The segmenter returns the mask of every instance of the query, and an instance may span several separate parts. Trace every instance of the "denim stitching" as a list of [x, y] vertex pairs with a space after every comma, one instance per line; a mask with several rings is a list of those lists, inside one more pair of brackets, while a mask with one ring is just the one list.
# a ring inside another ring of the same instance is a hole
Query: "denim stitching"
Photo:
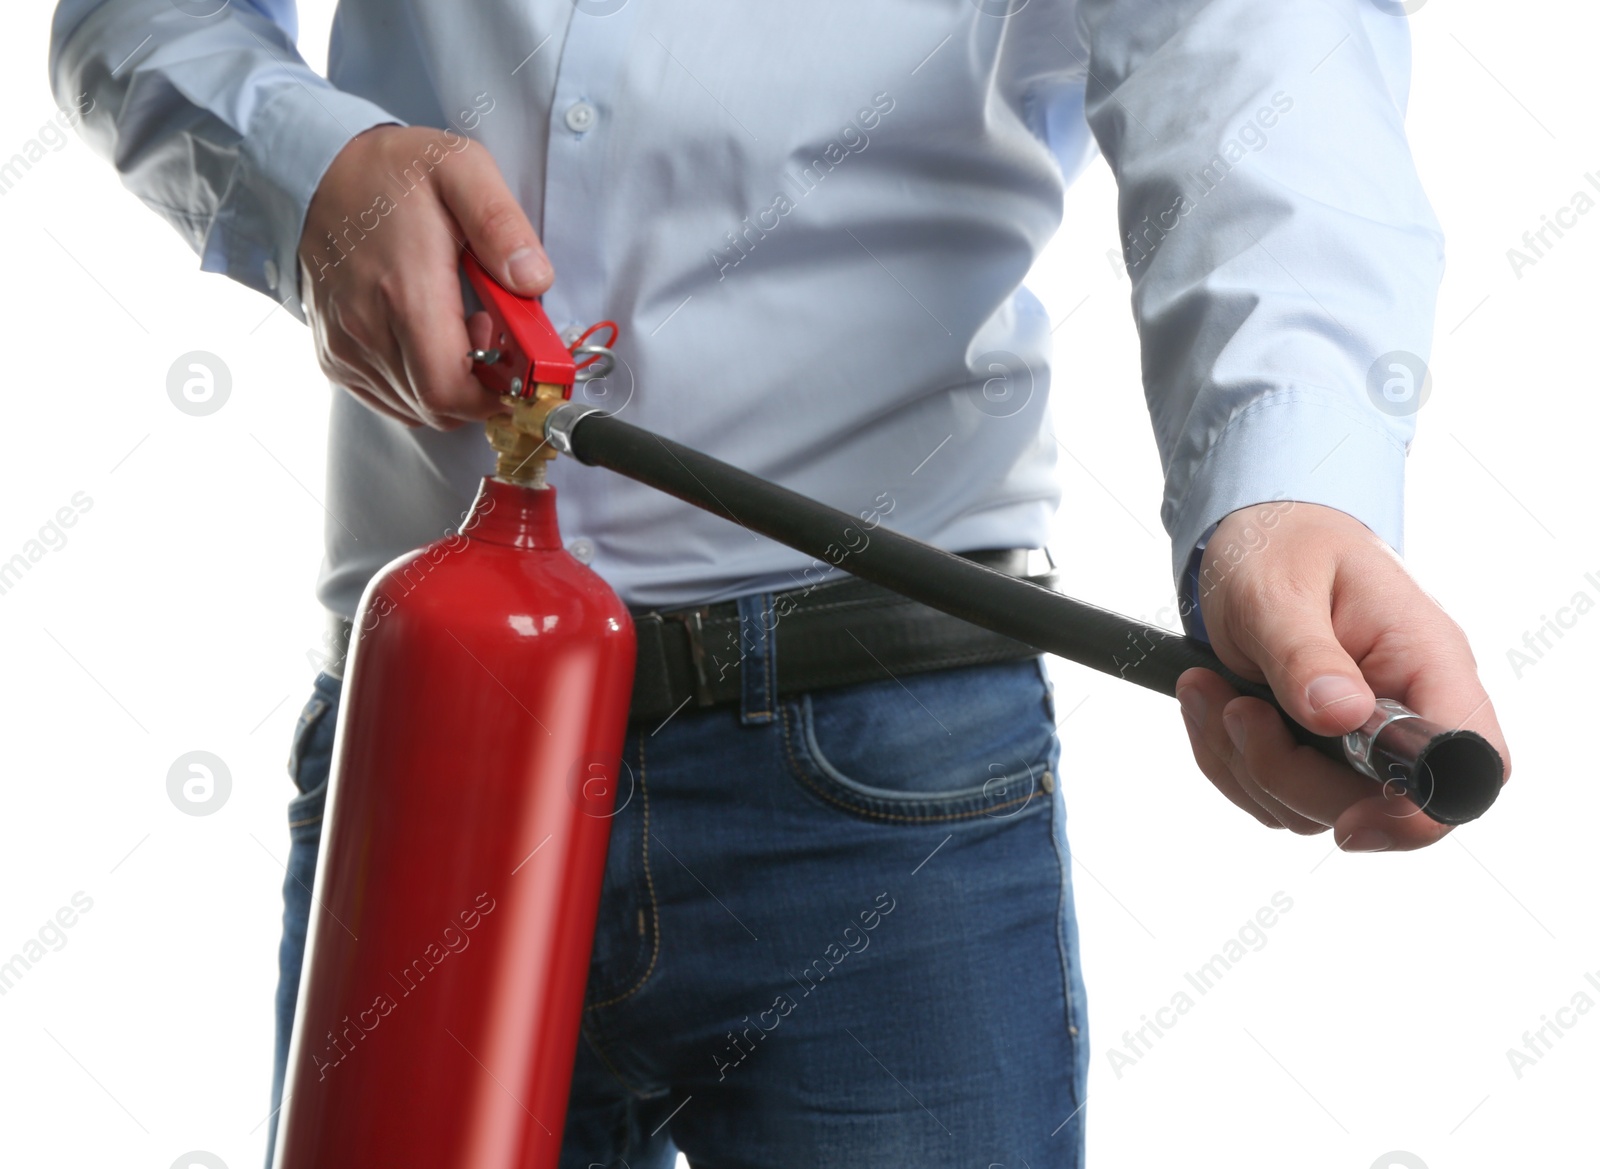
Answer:
[[586, 1021], [580, 1028], [583, 1039], [596, 1057], [617, 1082], [631, 1095], [640, 1098], [648, 1098], [661, 1094], [657, 1092], [646, 1092], [634, 1086], [616, 1067], [604, 1049], [603, 1041], [596, 1036]]
[[330, 717], [337, 718], [337, 702], [321, 693], [320, 687], [314, 687], [314, 692], [297, 724], [290, 751], [290, 776], [295, 785], [296, 793], [290, 800], [290, 805], [311, 796], [320, 787], [324, 792], [324, 808], [311, 817], [288, 821], [290, 830], [319, 823], [324, 819], [327, 779], [309, 790], [301, 792], [299, 772], [304, 767], [307, 753], [324, 720]]
[[[1064, 1020], [1072, 1047], [1072, 1068], [1067, 1079], [1071, 1086], [1073, 1109], [1068, 1118], [1080, 1117], [1087, 1099], [1079, 1099], [1079, 1080], [1078, 1065], [1081, 1060], [1080, 1044], [1083, 1040], [1075, 1020], [1075, 999], [1072, 983], [1072, 960], [1066, 936], [1066, 915], [1068, 891], [1070, 887], [1070, 861], [1066, 845], [1064, 791], [1059, 787], [1052, 796], [1051, 825], [1051, 839], [1058, 865], [1058, 882], [1056, 932], [1066, 1016]], [[1075, 1148], [1073, 1155], [1074, 1167], [1081, 1164]], [[1063, 821], [1058, 830], [1056, 818], [1059, 813]]]
[[650, 961], [645, 971], [631, 989], [598, 1003], [590, 1004], [586, 1009], [593, 1010], [617, 1004], [633, 996], [646, 984], [656, 966], [660, 951], [659, 909], [649, 861], [650, 815], [646, 777], [644, 735], [641, 731], [639, 738], [639, 777], [642, 807], [642, 861], [651, 910], [652, 930], [652, 951]]
[[987, 808], [980, 808], [965, 812], [919, 816], [899, 815], [881, 812], [845, 802], [818, 787], [805, 773], [795, 756], [789, 714], [790, 704], [785, 703], [779, 710], [784, 726], [784, 747], [793, 773], [803, 786], [824, 801], [855, 814], [883, 820], [910, 823], [932, 823], [944, 821], [969, 819], [992, 814], [997, 811], [1019, 804], [1024, 804], [1034, 798], [1035, 793]]

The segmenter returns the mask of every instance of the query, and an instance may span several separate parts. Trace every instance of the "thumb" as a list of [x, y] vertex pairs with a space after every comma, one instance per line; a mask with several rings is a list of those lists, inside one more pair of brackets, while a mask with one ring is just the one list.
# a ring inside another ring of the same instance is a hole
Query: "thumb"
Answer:
[[538, 296], [549, 288], [553, 280], [553, 268], [531, 223], [516, 200], [487, 149], [474, 143], [438, 169], [440, 194], [445, 205], [464, 231], [468, 248], [489, 274], [513, 292], [526, 296]]
[[1337, 640], [1331, 622], [1329, 597], [1310, 591], [1299, 591], [1277, 604], [1256, 607], [1246, 618], [1240, 648], [1262, 670], [1280, 704], [1294, 720], [1322, 735], [1342, 734], [1360, 727], [1375, 709], [1375, 696], [1356, 663]]

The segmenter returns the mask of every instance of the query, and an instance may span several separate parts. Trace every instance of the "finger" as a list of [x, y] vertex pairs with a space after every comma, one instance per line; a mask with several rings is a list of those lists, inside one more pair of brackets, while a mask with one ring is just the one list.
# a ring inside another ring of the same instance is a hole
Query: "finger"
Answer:
[[390, 325], [390, 311], [382, 295], [375, 294], [352, 304], [335, 301], [330, 307], [327, 346], [329, 358], [338, 364], [361, 373], [388, 404], [417, 421], [427, 421], [412, 391], [399, 348]]
[[[481, 253], [465, 224], [448, 207], [440, 208], [438, 230], [427, 234], [404, 279], [385, 289], [391, 327], [411, 395], [430, 426], [443, 430], [455, 429], [463, 420], [484, 419], [504, 410], [498, 397], [473, 376], [469, 349], [486, 347], [492, 328], [486, 313], [473, 314], [483, 319], [476, 344], [467, 327], [458, 274], [459, 249], [463, 244], [476, 254]], [[451, 163], [470, 163], [480, 157], [489, 164], [495, 185], [510, 197], [485, 151], [469, 149]], [[462, 180], [458, 167], [439, 168], [441, 197], [450, 183]], [[526, 224], [519, 207], [514, 214]], [[480, 229], [480, 236], [498, 229]]]
[[1247, 607], [1229, 625], [1242, 633], [1239, 648], [1253, 659], [1265, 675], [1276, 699], [1292, 719], [1321, 735], [1339, 735], [1360, 727], [1373, 711], [1376, 697], [1359, 667], [1339, 642], [1332, 625], [1329, 587], [1290, 581], [1279, 585], [1269, 594], [1246, 595], [1243, 590], [1233, 590]]
[[1224, 721], [1233, 724], [1233, 738], [1239, 750], [1237, 763], [1252, 784], [1306, 822], [1308, 834], [1333, 826], [1348, 808], [1380, 792], [1376, 783], [1313, 748], [1297, 742], [1279, 712], [1267, 702], [1251, 697], [1241, 697], [1225, 707]]
[[393, 387], [355, 351], [346, 356], [333, 351], [319, 328], [314, 335], [317, 346], [317, 364], [333, 384], [351, 393], [360, 401], [378, 413], [409, 425], [418, 425], [418, 419], [398, 396]]
[[452, 265], [441, 280], [420, 280], [401, 296], [409, 301], [392, 316], [392, 329], [410, 391], [430, 426], [443, 430], [456, 429], [464, 420], [486, 418], [502, 410], [498, 397], [472, 375], [471, 341], [462, 316], [464, 310]]
[[[1458, 625], [1441, 616], [1439, 623], [1416, 622], [1412, 627], [1423, 632], [1416, 642], [1396, 649], [1413, 667], [1399, 697], [1406, 706], [1447, 729], [1464, 728], [1478, 732], [1500, 753], [1508, 781], [1512, 762], [1493, 707], [1478, 676], [1470, 648]], [[1335, 826], [1336, 833], [1389, 842], [1383, 846], [1401, 851], [1423, 847], [1442, 838], [1450, 829], [1427, 816], [1424, 809], [1389, 785], [1382, 792], [1349, 808]]]
[[1411, 650], [1411, 656], [1418, 666], [1406, 683], [1400, 698], [1409, 708], [1446, 728], [1473, 730], [1484, 736], [1501, 755], [1507, 779], [1511, 771], [1511, 759], [1508, 746], [1494, 708], [1478, 674], [1476, 662], [1464, 633], [1454, 622], [1444, 617], [1440, 627], [1422, 644]]
[[457, 267], [459, 257], [448, 216], [441, 211], [437, 231], [431, 232], [419, 247], [405, 278], [384, 288], [391, 330], [410, 393], [431, 427], [453, 430], [462, 420], [486, 418], [502, 410], [498, 397], [473, 376], [469, 350], [476, 347], [467, 327]]
[[377, 374], [368, 375], [352, 370], [337, 369], [328, 372], [331, 382], [352, 395], [365, 406], [382, 416], [394, 419], [409, 427], [420, 426], [420, 419], [396, 399], [392, 391]]
[[329, 311], [332, 355], [348, 364], [369, 366], [381, 394], [392, 407], [435, 429], [451, 430], [464, 419], [487, 417], [498, 410], [495, 396], [473, 377], [458, 271], [459, 253], [455, 224], [446, 210], [434, 203], [421, 221], [413, 221], [398, 262], [376, 273], [362, 297], [349, 303], [332, 302]]
[[1224, 796], [1268, 826], [1275, 828], [1287, 827], [1299, 818], [1245, 778], [1237, 759], [1238, 752], [1224, 729], [1221, 714], [1227, 703], [1239, 697], [1238, 693], [1214, 671], [1194, 667], [1180, 676], [1177, 692], [1184, 711], [1197, 764]]
[[376, 412], [411, 426], [418, 425], [419, 420], [381, 373], [367, 362], [358, 350], [343, 356], [333, 351], [324, 338], [318, 336], [317, 353], [319, 365], [331, 382], [349, 392]]
[[479, 311], [472, 314], [467, 318], [466, 325], [470, 343], [473, 349], [486, 349], [490, 347], [490, 343], [493, 333], [493, 324], [492, 319], [486, 311]]
[[411, 414], [402, 412], [390, 406], [368, 385], [345, 383], [339, 383], [343, 389], [350, 393], [365, 406], [381, 416], [395, 420], [410, 428], [421, 426], [420, 420]]
[[363, 382], [369, 387], [374, 395], [408, 420], [409, 424], [426, 424], [429, 420], [419, 408], [411, 393], [398, 352], [391, 341], [384, 354], [364, 353], [359, 361], [346, 358], [347, 364], [360, 371]]
[[1196, 763], [1202, 772], [1225, 798], [1265, 826], [1274, 829], [1280, 829], [1284, 826], [1244, 791], [1224, 760], [1220, 759], [1208, 744], [1204, 736], [1203, 701], [1196, 687], [1179, 687], [1179, 699], [1183, 712], [1185, 726]]
[[1435, 843], [1450, 832], [1451, 827], [1430, 819], [1414, 802], [1387, 784], [1384, 790], [1351, 806], [1334, 825], [1335, 840], [1345, 851], [1412, 851]]
[[[1386, 632], [1374, 639], [1361, 660], [1363, 669], [1379, 693], [1393, 698], [1446, 730], [1465, 729], [1481, 734], [1501, 756], [1506, 780], [1510, 778], [1512, 762], [1503, 732], [1477, 670], [1477, 664], [1464, 632], [1431, 597], [1412, 586], [1407, 607], [1391, 616]], [[1374, 832], [1397, 833], [1395, 848], [1418, 847], [1439, 838], [1443, 832], [1409, 800], [1391, 792], [1390, 798], [1365, 802], [1350, 809], [1335, 827], [1339, 834], [1371, 828]]]
[[440, 195], [445, 205], [465, 232], [468, 248], [489, 274], [512, 291], [527, 296], [541, 295], [553, 281], [553, 270], [537, 235], [488, 151], [474, 143], [438, 170]]

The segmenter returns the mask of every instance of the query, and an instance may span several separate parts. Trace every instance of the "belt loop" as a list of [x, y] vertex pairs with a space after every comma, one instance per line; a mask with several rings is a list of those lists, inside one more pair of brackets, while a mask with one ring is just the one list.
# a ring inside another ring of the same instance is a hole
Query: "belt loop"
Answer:
[[684, 629], [688, 645], [694, 685], [694, 696], [697, 706], [703, 708], [714, 705], [715, 699], [710, 687], [706, 669], [706, 658], [704, 642], [704, 621], [709, 612], [709, 606], [701, 606], [692, 609], [663, 614], [661, 618], [679, 621]]
[[741, 695], [740, 718], [743, 725], [756, 725], [772, 722], [775, 716], [776, 684], [776, 665], [775, 618], [772, 593], [763, 592], [743, 595], [737, 598], [740, 629]]

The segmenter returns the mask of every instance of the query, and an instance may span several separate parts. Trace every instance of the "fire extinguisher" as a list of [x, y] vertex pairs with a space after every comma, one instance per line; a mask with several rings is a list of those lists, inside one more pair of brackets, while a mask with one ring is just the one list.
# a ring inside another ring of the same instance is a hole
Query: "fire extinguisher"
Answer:
[[[558, 452], [627, 476], [921, 602], [1037, 648], [1171, 696], [1184, 669], [1203, 665], [1243, 692], [1277, 705], [1270, 688], [1232, 673], [1205, 643], [1087, 604], [878, 526], [868, 534], [858, 519], [571, 399], [574, 382], [605, 367], [617, 327], [606, 321], [565, 349], [539, 304], [503, 290], [469, 256], [464, 263], [493, 323], [491, 347], [473, 352], [476, 374], [509, 408], [487, 426], [498, 457], [459, 533], [393, 562], [367, 586], [352, 635], [274, 1166], [278, 1169], [427, 1166], [431, 1169], [553, 1169], [557, 1165], [630, 700], [636, 642], [628, 609], [602, 580], [563, 551], [543, 464]], [[1440, 823], [1466, 824], [1491, 807], [1504, 780], [1503, 759], [1477, 731], [1440, 725], [1383, 697], [1365, 726], [1342, 736], [1321, 736], [1288, 719], [1295, 738], [1413, 802]], [[585, 343], [609, 326], [605, 344]]]
[[[328, 800], [274, 1161], [276, 1168], [553, 1169], [557, 1165], [616, 792], [635, 661], [635, 636], [628, 609], [602, 579], [564, 550], [544, 465], [555, 452], [500, 416], [488, 428], [499, 458], [457, 533], [392, 562], [369, 583], [357, 613], [340, 706]], [[494, 324], [493, 349], [475, 352], [479, 377], [512, 400], [549, 403], [569, 397], [582, 368], [607, 358], [602, 346], [576, 361], [538, 306], [501, 290], [468, 258], [468, 268]]]

